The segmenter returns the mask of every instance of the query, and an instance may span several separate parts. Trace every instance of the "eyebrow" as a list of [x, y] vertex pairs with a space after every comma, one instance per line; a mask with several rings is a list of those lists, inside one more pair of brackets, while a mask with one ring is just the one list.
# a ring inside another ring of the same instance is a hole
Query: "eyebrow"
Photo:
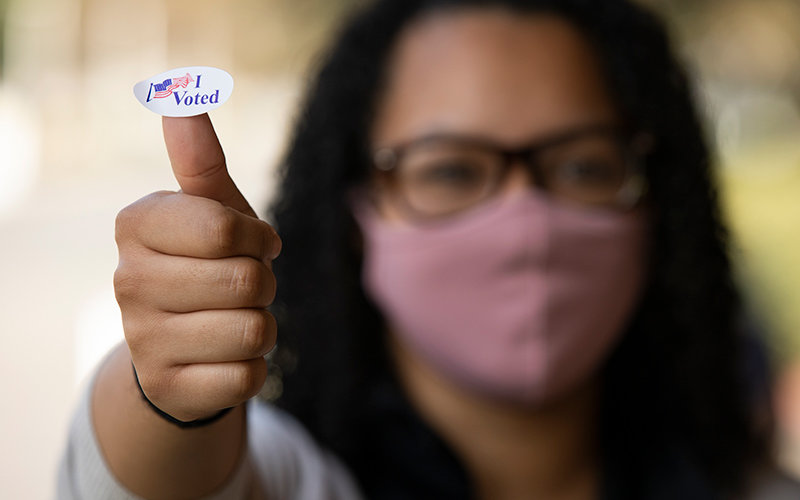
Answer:
[[463, 133], [452, 131], [435, 131], [424, 134], [417, 137], [405, 140], [393, 145], [380, 146], [373, 149], [373, 152], [384, 150], [391, 150], [399, 153], [410, 146], [439, 141], [479, 145], [485, 145], [507, 149], [535, 149], [568, 141], [579, 136], [595, 133], [604, 133], [621, 136], [626, 132], [626, 128], [619, 122], [607, 121], [605, 122], [595, 122], [558, 129], [535, 137], [517, 144], [511, 144], [485, 135], [470, 133]]

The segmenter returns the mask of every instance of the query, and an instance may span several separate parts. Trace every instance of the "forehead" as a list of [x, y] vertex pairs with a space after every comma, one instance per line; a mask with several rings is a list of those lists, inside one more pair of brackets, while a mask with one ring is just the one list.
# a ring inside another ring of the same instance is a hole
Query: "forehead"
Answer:
[[496, 8], [474, 8], [432, 12], [411, 24], [400, 36], [389, 61], [386, 84], [380, 97], [372, 130], [372, 142], [377, 145], [385, 145], [411, 139], [432, 132], [460, 132], [483, 135], [504, 141], [517, 142], [572, 126], [615, 120], [615, 114], [596, 56], [583, 36], [567, 22], [548, 14], [524, 14]]

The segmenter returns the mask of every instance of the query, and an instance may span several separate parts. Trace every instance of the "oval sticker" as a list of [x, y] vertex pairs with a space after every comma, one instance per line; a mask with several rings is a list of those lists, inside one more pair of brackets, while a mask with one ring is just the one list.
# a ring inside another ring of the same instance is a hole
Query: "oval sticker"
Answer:
[[141, 104], [150, 110], [163, 116], [176, 117], [185, 117], [198, 115], [214, 109], [223, 104], [231, 95], [233, 88], [233, 78], [225, 71], [217, 68], [201, 66], [192, 66], [173, 69], [137, 83], [134, 87], [134, 95]]

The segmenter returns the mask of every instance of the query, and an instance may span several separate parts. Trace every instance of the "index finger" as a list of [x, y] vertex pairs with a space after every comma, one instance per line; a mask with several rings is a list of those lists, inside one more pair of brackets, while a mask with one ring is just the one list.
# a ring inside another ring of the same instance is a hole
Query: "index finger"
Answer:
[[174, 174], [183, 192], [192, 195], [213, 199], [250, 216], [257, 216], [237, 187], [228, 173], [223, 151], [207, 113], [190, 117], [162, 117], [162, 126], [165, 143]]
[[117, 224], [118, 246], [132, 242], [163, 254], [178, 256], [213, 259], [237, 256], [249, 256], [267, 262], [276, 258], [281, 248], [281, 241], [274, 229], [266, 222], [246, 215], [208, 199], [174, 192], [156, 192], [139, 200], [119, 214]]

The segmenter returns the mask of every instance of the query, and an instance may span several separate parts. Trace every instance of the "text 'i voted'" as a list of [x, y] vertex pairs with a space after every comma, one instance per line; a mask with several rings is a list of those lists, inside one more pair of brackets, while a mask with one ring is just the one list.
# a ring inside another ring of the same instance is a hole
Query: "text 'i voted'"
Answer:
[[160, 115], [172, 117], [185, 117], [198, 115], [217, 108], [229, 98], [233, 89], [233, 78], [226, 71], [211, 67], [194, 66], [173, 69], [137, 83], [134, 87], [134, 95], [141, 104], [150, 110]]

